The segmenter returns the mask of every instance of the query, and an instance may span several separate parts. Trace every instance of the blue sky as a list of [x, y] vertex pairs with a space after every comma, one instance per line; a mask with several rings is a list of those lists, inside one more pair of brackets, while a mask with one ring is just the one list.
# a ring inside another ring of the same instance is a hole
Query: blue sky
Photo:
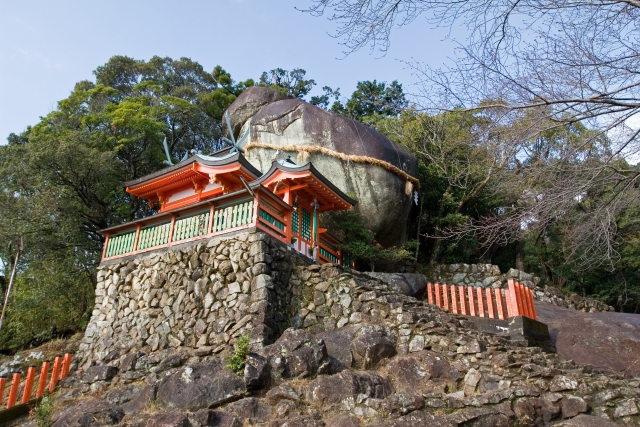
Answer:
[[446, 31], [431, 31], [423, 19], [395, 32], [389, 52], [381, 59], [379, 53], [364, 50], [343, 58], [341, 44], [329, 35], [337, 28], [324, 17], [315, 18], [294, 8], [311, 5], [310, 0], [211, 0], [207, 1], [129, 0], [54, 1], [48, 0], [0, 0], [2, 23], [0, 27], [0, 143], [4, 144], [9, 133], [19, 133], [56, 108], [57, 102], [69, 95], [75, 83], [81, 80], [93, 80], [92, 71], [116, 54], [147, 60], [155, 55], [174, 58], [187, 57], [200, 63], [209, 72], [218, 64], [230, 72], [234, 79], [258, 78], [261, 72], [278, 67], [287, 69], [300, 68], [307, 70], [307, 76], [316, 80], [318, 93], [323, 85], [340, 88], [344, 96], [350, 95], [359, 80], [400, 81], [410, 93], [415, 79], [402, 61], [421, 60], [437, 66], [453, 54], [453, 42], [445, 39]]

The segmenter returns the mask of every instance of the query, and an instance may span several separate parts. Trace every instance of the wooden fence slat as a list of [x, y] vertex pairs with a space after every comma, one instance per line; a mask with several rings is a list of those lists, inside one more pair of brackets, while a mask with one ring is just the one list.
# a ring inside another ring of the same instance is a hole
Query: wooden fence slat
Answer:
[[36, 373], [36, 366], [29, 366], [28, 369], [22, 396], [21, 403], [26, 404], [31, 400], [32, 388]]
[[433, 284], [429, 282], [427, 284], [428, 299], [428, 303], [432, 305], [435, 303], [433, 292]]
[[486, 288], [487, 308], [488, 313], [488, 317], [495, 320], [495, 316], [494, 307], [492, 295], [491, 288]]
[[47, 380], [48, 373], [50, 366], [50, 362], [48, 361], [44, 361], [41, 368], [40, 375], [36, 392], [36, 398], [39, 398], [43, 396], [45, 391]]
[[435, 289], [435, 301], [437, 306], [441, 308], [443, 307], [442, 302], [440, 287], [440, 283], [436, 283], [434, 287]]
[[496, 302], [496, 306], [498, 315], [498, 319], [503, 320], [505, 319], [504, 311], [503, 307], [502, 298], [502, 294], [501, 289], [497, 288], [499, 289], [494, 289], [494, 291]]
[[478, 301], [478, 312], [480, 317], [484, 318], [485, 316], [485, 307], [483, 295], [482, 288], [478, 287], [476, 290]]
[[22, 374], [17, 372], [13, 374], [11, 386], [7, 403], [7, 408], [10, 408], [14, 406], [16, 402], [17, 398], [20, 381]]
[[456, 286], [454, 285], [450, 285], [449, 288], [451, 292], [451, 298], [452, 312], [455, 314], [459, 314], [458, 305], [458, 299], [456, 293]]
[[469, 303], [470, 315], [475, 317], [477, 312], [476, 309], [476, 304], [474, 294], [474, 289], [472, 286], [468, 286], [470, 287], [467, 287], [467, 291]]
[[460, 300], [460, 313], [463, 315], [467, 315], [466, 304], [466, 297], [465, 286], [460, 285], [458, 288], [459, 292], [458, 292]]

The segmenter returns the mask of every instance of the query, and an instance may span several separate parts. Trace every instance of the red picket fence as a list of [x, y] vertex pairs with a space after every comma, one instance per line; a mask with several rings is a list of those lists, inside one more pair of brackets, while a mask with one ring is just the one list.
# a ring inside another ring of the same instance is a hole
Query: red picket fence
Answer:
[[439, 284], [428, 283], [427, 287], [429, 303], [457, 314], [504, 320], [508, 318], [521, 315], [536, 320], [537, 318], [533, 297], [533, 293], [531, 289], [513, 280], [508, 280], [508, 289], [501, 289], [483, 288], [471, 286]]
[[[68, 353], [63, 356], [56, 356], [54, 360], [52, 374], [48, 386], [48, 392], [52, 393], [60, 380], [64, 379], [68, 376], [72, 359], [72, 354]], [[22, 390], [22, 395], [20, 403], [24, 404], [30, 402], [33, 392], [33, 386], [36, 379], [36, 366], [29, 366]], [[6, 403], [6, 408], [8, 409], [16, 405], [22, 377], [22, 373], [18, 372], [12, 374], [8, 396]], [[42, 364], [38, 378], [38, 384], [36, 389], [35, 398], [39, 398], [43, 396], [47, 387], [47, 379], [51, 365], [49, 361], [46, 361]], [[3, 405], [7, 383], [7, 378], [0, 375], [0, 407]]]

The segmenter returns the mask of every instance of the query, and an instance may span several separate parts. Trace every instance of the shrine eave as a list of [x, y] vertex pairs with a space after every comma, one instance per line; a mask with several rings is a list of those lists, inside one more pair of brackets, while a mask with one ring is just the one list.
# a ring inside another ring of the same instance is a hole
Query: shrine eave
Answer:
[[123, 187], [138, 188], [146, 184], [165, 177], [170, 177], [178, 175], [179, 173], [193, 169], [192, 164], [197, 163], [205, 166], [214, 167], [220, 167], [229, 166], [237, 162], [244, 171], [255, 179], [261, 176], [261, 172], [249, 163], [244, 156], [239, 153], [233, 153], [220, 158], [196, 154], [185, 160], [177, 164], [157, 171], [134, 180], [120, 183]]
[[299, 182], [303, 182], [321, 197], [324, 199], [326, 204], [331, 206], [329, 210], [339, 210], [348, 209], [352, 206], [356, 205], [357, 201], [348, 196], [338, 188], [328, 179], [323, 175], [310, 163], [299, 166], [291, 164], [290, 166], [285, 162], [274, 161], [270, 169], [254, 182], [267, 186], [271, 186], [280, 179], [291, 179]]

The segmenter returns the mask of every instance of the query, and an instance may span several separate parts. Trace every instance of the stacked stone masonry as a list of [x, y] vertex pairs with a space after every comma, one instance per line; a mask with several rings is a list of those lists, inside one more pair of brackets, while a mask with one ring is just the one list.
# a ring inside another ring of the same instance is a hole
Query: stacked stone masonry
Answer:
[[210, 347], [221, 349], [242, 335], [249, 334], [254, 344], [260, 344], [280, 334], [289, 325], [291, 292], [290, 281], [294, 265], [307, 263], [262, 232], [250, 232], [202, 243], [188, 245], [131, 259], [125, 259], [101, 265], [97, 275], [95, 308], [78, 352], [84, 364], [112, 358], [116, 355], [135, 349], [150, 352], [170, 347], [175, 348], [183, 346], [191, 348]]
[[[396, 291], [379, 279], [330, 264], [321, 266], [309, 263], [262, 233], [252, 232], [101, 266], [94, 314], [77, 356], [82, 368], [64, 384], [57, 401], [66, 409], [54, 414], [55, 427], [71, 425], [87, 416], [112, 420], [105, 424], [152, 425], [163, 423], [196, 427], [213, 426], [386, 426], [440, 425], [444, 426], [633, 425], [640, 424], [640, 381], [579, 364], [505, 336], [485, 333], [463, 317], [455, 316]], [[238, 376], [225, 366], [224, 356], [230, 353], [238, 336], [250, 334], [252, 343], [243, 374]]]

